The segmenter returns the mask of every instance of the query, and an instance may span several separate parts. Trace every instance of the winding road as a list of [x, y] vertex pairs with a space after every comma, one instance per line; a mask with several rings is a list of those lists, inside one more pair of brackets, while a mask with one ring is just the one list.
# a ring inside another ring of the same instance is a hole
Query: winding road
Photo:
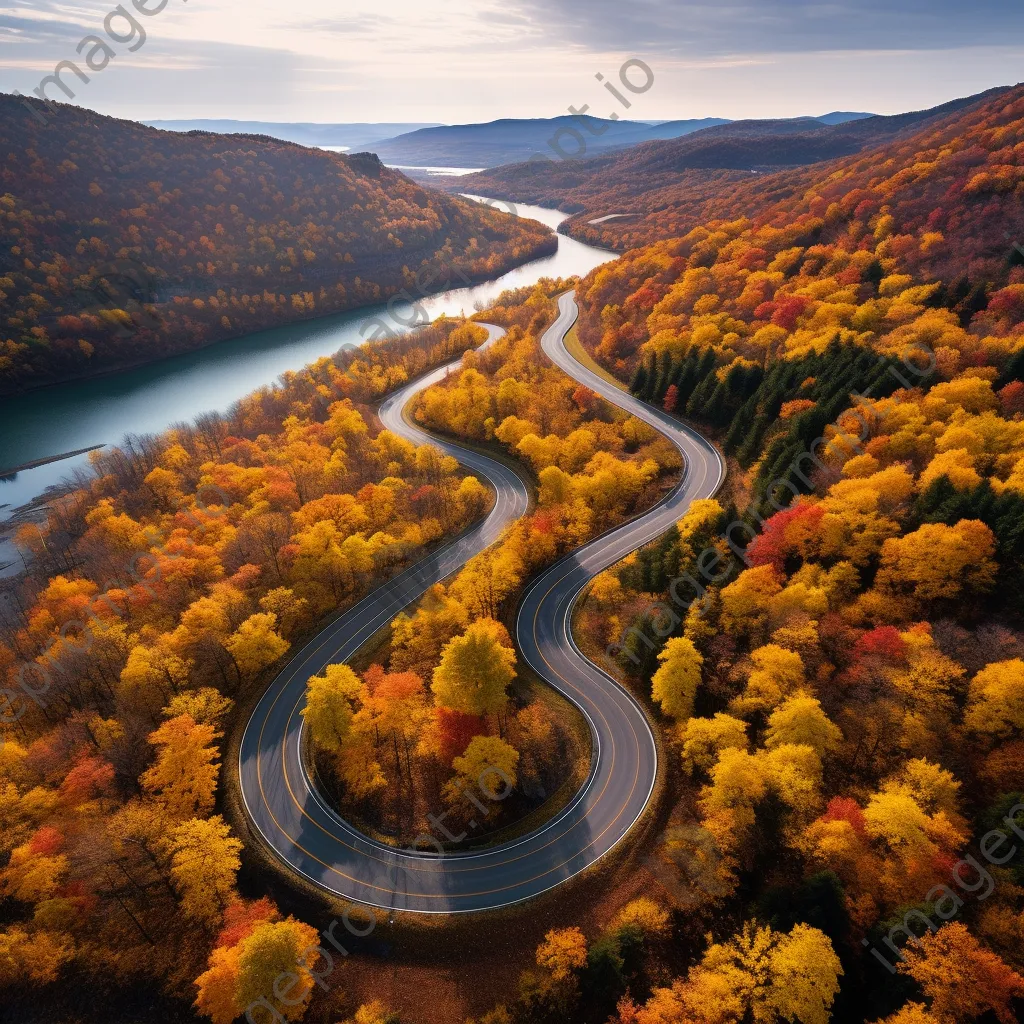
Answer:
[[[572, 641], [571, 614], [577, 595], [593, 576], [668, 530], [695, 499], [713, 496], [724, 478], [724, 464], [713, 446], [697, 433], [623, 391], [578, 362], [563, 344], [579, 312], [572, 293], [559, 297], [559, 316], [542, 338], [543, 352], [573, 378], [666, 435], [683, 454], [686, 468], [679, 483], [654, 509], [600, 536], [550, 567], [531, 584], [520, 606], [515, 633], [519, 652], [536, 673], [580, 708], [592, 729], [592, 764], [585, 784], [556, 818], [522, 839], [476, 852], [439, 854], [405, 852], [369, 839], [328, 807], [305, 770], [302, 755], [302, 710], [306, 680], [329, 664], [349, 660], [366, 640], [422, 594], [500, 538], [506, 527], [528, 509], [528, 492], [522, 480], [506, 466], [482, 454], [425, 434], [402, 416], [408, 400], [458, 366], [459, 359], [406, 386], [383, 403], [378, 414], [387, 428], [417, 444], [432, 443], [492, 483], [498, 498], [485, 521], [376, 589], [300, 650], [259, 701], [244, 731], [239, 752], [240, 787], [248, 816], [274, 854], [292, 871], [338, 896], [384, 909], [425, 913], [457, 913], [494, 909], [532, 898], [585, 870], [623, 839], [650, 799], [657, 772], [657, 746], [642, 707], [613, 678], [585, 658]], [[503, 334], [500, 328], [487, 325], [489, 346]]]

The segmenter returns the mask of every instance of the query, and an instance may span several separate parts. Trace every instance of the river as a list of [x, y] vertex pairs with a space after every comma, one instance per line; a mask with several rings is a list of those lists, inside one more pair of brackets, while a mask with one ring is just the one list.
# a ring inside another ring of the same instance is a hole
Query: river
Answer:
[[[348, 346], [359, 345], [374, 335], [373, 318], [387, 318], [386, 306], [374, 306], [254, 333], [128, 371], [59, 385], [0, 401], [0, 467], [12, 467], [96, 446], [118, 443], [125, 434], [154, 433], [208, 411], [224, 411], [239, 398], [291, 371]], [[503, 290], [531, 285], [541, 278], [582, 275], [616, 256], [559, 234], [557, 251], [487, 282], [434, 295], [420, 301], [430, 319], [445, 314], [471, 313], [490, 304]], [[87, 454], [24, 471], [0, 481], [0, 523], [11, 517], [12, 512], [62, 480], [74, 469], [87, 465]], [[557, 210], [521, 205], [512, 211], [556, 228], [567, 216]], [[397, 318], [412, 322], [410, 314], [393, 305]], [[498, 208], [507, 209], [511, 204], [496, 202]]]

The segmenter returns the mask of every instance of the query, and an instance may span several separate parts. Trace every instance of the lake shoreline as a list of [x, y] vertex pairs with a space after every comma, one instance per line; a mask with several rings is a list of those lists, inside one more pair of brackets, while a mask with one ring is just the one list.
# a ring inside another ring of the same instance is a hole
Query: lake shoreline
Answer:
[[106, 442], [88, 447], [64, 453], [31, 461], [12, 468], [0, 470], [0, 480], [7, 477], [12, 477], [19, 473], [38, 468], [43, 466], [73, 458], [107, 447]]
[[[273, 388], [283, 375], [374, 340], [383, 333], [403, 333], [414, 325], [442, 316], [470, 316], [493, 303], [502, 292], [532, 286], [543, 277], [582, 277], [599, 264], [616, 259], [616, 254], [569, 238], [556, 230], [566, 215], [552, 209], [520, 205], [514, 212], [551, 228], [544, 247], [551, 254], [527, 259], [506, 272], [494, 273], [473, 284], [413, 295], [414, 285], [391, 301], [361, 306], [345, 312], [297, 318], [279, 326], [252, 331], [124, 370], [105, 369], [90, 376], [9, 396], [0, 406], [0, 464], [20, 470], [0, 480], [0, 523], [41, 495], [59, 493], [72, 473], [88, 469], [88, 454], [76, 454], [101, 442], [116, 446], [127, 434], [157, 434], [176, 424], [189, 424], [198, 417], [227, 410], [236, 402], [262, 388]], [[494, 201], [468, 194], [467, 201]]]
[[[96, 370], [33, 383], [24, 387], [11, 388], [0, 384], [0, 398], [19, 398], [52, 388], [110, 377], [156, 365], [180, 357], [205, 351], [221, 344], [268, 331], [305, 323], [311, 323], [331, 317], [379, 308], [383, 303], [379, 301], [307, 316], [290, 317], [277, 322], [210, 339], [204, 343], [161, 355], [155, 358], [121, 361]], [[554, 254], [558, 249], [557, 231], [553, 229], [549, 238], [522, 260], [512, 260], [496, 274], [468, 274], [460, 271], [465, 287], [480, 285]], [[445, 287], [435, 290], [423, 290], [412, 300], [425, 299], [446, 293], [451, 287]], [[404, 287], [394, 291], [383, 300], [384, 305], [398, 296], [408, 293], [408, 289]], [[549, 247], [554, 240], [554, 248]], [[450, 279], [445, 284], [450, 286]]]

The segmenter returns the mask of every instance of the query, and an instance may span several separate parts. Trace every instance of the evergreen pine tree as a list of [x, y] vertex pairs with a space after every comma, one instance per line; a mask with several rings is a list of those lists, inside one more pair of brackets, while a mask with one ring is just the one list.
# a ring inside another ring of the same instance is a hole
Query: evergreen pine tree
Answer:
[[702, 378], [692, 393], [687, 403], [686, 412], [689, 417], [698, 419], [702, 418], [708, 406], [711, 396], [718, 385], [717, 373], [714, 367]]
[[638, 363], [630, 383], [630, 392], [635, 395], [639, 396], [643, 394], [647, 385], [647, 367], [642, 363]]
[[746, 440], [753, 425], [755, 416], [754, 411], [749, 402], [744, 404], [733, 418], [730, 428], [723, 443], [723, 449], [727, 455], [734, 455], [742, 443]]
[[754, 463], [761, 453], [764, 436], [773, 420], [769, 416], [761, 414], [755, 419], [745, 439], [741, 441], [736, 456], [739, 463], [745, 469]]
[[998, 386], [1001, 387], [1014, 381], [1024, 381], [1024, 349], [1021, 349], [1012, 357], [998, 382]]

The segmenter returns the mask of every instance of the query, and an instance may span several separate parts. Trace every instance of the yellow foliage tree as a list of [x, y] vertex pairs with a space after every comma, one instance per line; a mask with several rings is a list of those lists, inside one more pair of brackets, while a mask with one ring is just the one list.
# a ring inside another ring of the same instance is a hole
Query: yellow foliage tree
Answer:
[[165, 809], [168, 815], [179, 820], [205, 815], [212, 811], [219, 772], [219, 753], [214, 743], [219, 736], [212, 725], [197, 724], [189, 715], [182, 715], [164, 723], [148, 737], [150, 744], [157, 748], [157, 759], [140, 777], [141, 784]]
[[881, 564], [875, 584], [882, 593], [902, 596], [921, 604], [942, 600], [948, 601], [988, 592], [994, 584], [996, 569], [994, 558], [995, 540], [991, 531], [985, 524], [975, 520], [962, 520], [952, 527], [941, 523], [925, 524], [915, 531], [898, 538], [891, 538], [883, 544]]
[[353, 715], [352, 702], [362, 691], [362, 683], [350, 667], [342, 664], [328, 665], [322, 676], [311, 676], [307, 683], [306, 702], [301, 712], [314, 743], [319, 747], [336, 754], [341, 752], [351, 731]]
[[225, 647], [231, 655], [242, 679], [250, 679], [262, 669], [272, 664], [286, 653], [291, 645], [276, 631], [277, 619], [275, 614], [268, 612], [261, 612], [252, 615], [240, 624], [238, 628], [225, 642]]
[[721, 591], [722, 611], [722, 624], [728, 632], [740, 635], [747, 635], [763, 627], [767, 619], [771, 600], [783, 589], [773, 566], [766, 565], [747, 569]]
[[31, 843], [14, 847], [7, 865], [0, 873], [0, 896], [9, 897], [27, 903], [38, 903], [52, 896], [60, 886], [68, 869], [68, 859], [62, 852], [49, 855], [35, 852]]
[[504, 601], [520, 586], [524, 572], [523, 561], [513, 544], [507, 543], [489, 549], [476, 556], [465, 565], [451, 585], [449, 593], [477, 618], [497, 618]]
[[669, 640], [658, 657], [660, 666], [652, 678], [652, 697], [660, 706], [663, 713], [681, 721], [688, 719], [692, 714], [697, 691], [701, 678], [701, 670], [704, 660], [691, 640], [685, 637], [677, 637]]
[[768, 1024], [781, 1020], [799, 1021], [803, 1024], [828, 1024], [831, 1006], [839, 989], [838, 979], [844, 972], [827, 936], [819, 930], [804, 924], [797, 924], [788, 935], [747, 923], [742, 932], [729, 941], [709, 947], [702, 960], [700, 971], [719, 976], [738, 997], [743, 1008], [752, 1013], [754, 1020]]
[[390, 664], [393, 671], [412, 671], [425, 678], [436, 664], [445, 645], [465, 629], [469, 621], [469, 613], [463, 604], [446, 593], [443, 585], [439, 584], [430, 589], [413, 616], [401, 614], [392, 623], [392, 652]]
[[74, 957], [74, 946], [71, 938], [58, 932], [43, 929], [30, 931], [19, 926], [13, 926], [0, 932], [0, 986], [6, 987], [23, 985], [28, 981], [41, 985], [52, 983], [57, 979], [63, 966]]
[[786, 700], [769, 716], [765, 741], [766, 746], [770, 749], [786, 744], [808, 745], [821, 756], [838, 747], [842, 740], [842, 734], [838, 727], [829, 720], [817, 699], [803, 692], [798, 692]]
[[732, 708], [742, 715], [774, 709], [788, 696], [798, 691], [805, 681], [804, 664], [799, 654], [774, 644], [769, 644], [752, 651], [751, 658], [754, 667], [749, 676], [744, 692], [732, 702]]
[[993, 736], [1004, 737], [1021, 733], [1024, 729], [1024, 660], [1012, 659], [1006, 661], [991, 663], [977, 673], [970, 685], [968, 703], [964, 721], [968, 729]]
[[173, 830], [167, 843], [171, 858], [171, 879], [182, 900], [182, 910], [187, 918], [209, 924], [219, 922], [226, 906], [235, 898], [235, 878], [240, 865], [241, 842], [231, 836], [229, 825], [219, 816], [206, 819], [194, 819], [183, 823]]
[[724, 713], [718, 713], [712, 718], [691, 718], [679, 731], [684, 766], [691, 772], [698, 770], [707, 771], [714, 765], [721, 751], [731, 748], [746, 750], [748, 744], [747, 723]]
[[[317, 966], [318, 933], [310, 926], [290, 917], [281, 921], [263, 922], [238, 944], [237, 1003], [244, 1008], [262, 999], [273, 1003], [287, 1020], [299, 1020], [304, 1015], [315, 985], [310, 969]], [[277, 995], [283, 990], [285, 999]]]
[[239, 953], [237, 946], [227, 947], [215, 947], [211, 952], [207, 970], [196, 979], [197, 996], [194, 1004], [199, 1012], [210, 1018], [213, 1024], [230, 1024], [245, 1011], [245, 1007], [239, 1004], [238, 993]]
[[509, 644], [508, 634], [504, 626], [492, 619], [484, 618], [472, 623], [463, 634], [449, 641], [443, 650], [440, 663], [434, 672], [431, 688], [438, 702], [446, 707], [469, 714], [479, 715], [498, 712], [504, 707], [507, 699], [506, 689], [514, 677], [516, 660], [514, 650]]
[[399, 1018], [397, 1014], [391, 1012], [381, 1000], [375, 999], [368, 1003], [360, 1005], [352, 1018], [347, 1019], [343, 1024], [399, 1024]]
[[223, 695], [217, 690], [210, 687], [204, 687], [194, 690], [187, 690], [173, 697], [163, 711], [164, 718], [175, 718], [186, 715], [198, 724], [216, 728], [222, 719], [229, 714], [234, 706], [234, 701]]
[[543, 941], [538, 947], [536, 953], [536, 964], [547, 971], [551, 978], [556, 984], [568, 981], [587, 964], [587, 945], [585, 937], [580, 929], [575, 927], [548, 930]]
[[670, 917], [668, 911], [657, 902], [647, 897], [640, 897], [629, 902], [619, 911], [614, 920], [613, 926], [618, 929], [636, 929], [648, 937], [663, 938], [670, 933]]
[[457, 804], [465, 799], [463, 793], [468, 789], [475, 791], [479, 790], [492, 799], [504, 799], [515, 785], [517, 780], [516, 772], [520, 756], [517, 750], [500, 738], [489, 736], [476, 736], [469, 743], [464, 753], [453, 760], [455, 775], [446, 785], [444, 791], [446, 799], [452, 804]]

